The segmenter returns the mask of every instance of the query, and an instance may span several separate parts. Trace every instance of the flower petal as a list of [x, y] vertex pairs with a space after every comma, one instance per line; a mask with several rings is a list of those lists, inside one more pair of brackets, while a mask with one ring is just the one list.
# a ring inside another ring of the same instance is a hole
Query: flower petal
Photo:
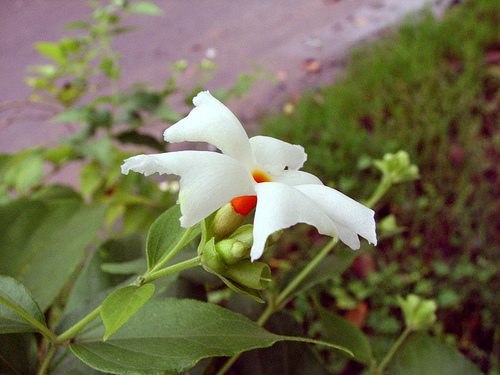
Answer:
[[278, 175], [286, 168], [293, 170], [299, 170], [307, 159], [307, 155], [305, 152], [303, 147], [299, 145], [294, 145], [271, 137], [263, 136], [256, 136], [251, 138], [250, 139], [250, 143], [257, 162], [258, 166], [265, 169], [272, 174]]
[[126, 160], [122, 167], [122, 173], [127, 174], [131, 170], [148, 175], [157, 172], [161, 174], [175, 174], [180, 176], [180, 186], [179, 199], [182, 215], [180, 224], [184, 227], [191, 227], [237, 196], [246, 195], [256, 195], [253, 187], [255, 183], [252, 177], [242, 164], [230, 157], [219, 153], [204, 151], [181, 151], [159, 154], [134, 156]]
[[[369, 241], [370, 243], [377, 244], [376, 227], [374, 217], [374, 211], [367, 207], [348, 197], [337, 190], [324, 186], [310, 184], [297, 186], [295, 187], [318, 205], [322, 207], [328, 216], [336, 223], [348, 230], [353, 231]], [[355, 248], [348, 244], [351, 248]]]
[[314, 184], [323, 185], [320, 179], [312, 174], [302, 171], [288, 170], [284, 170], [281, 174], [277, 176], [275, 175], [271, 175], [272, 181], [277, 182], [282, 182], [282, 183], [294, 186], [297, 185]]
[[330, 218], [326, 215], [318, 205], [301, 192], [293, 187], [282, 183], [274, 182], [266, 182], [255, 185], [255, 189], [257, 193], [257, 204], [254, 222], [254, 242], [251, 251], [251, 257], [252, 261], [257, 259], [262, 255], [268, 236], [277, 231], [294, 225], [300, 222], [309, 224], [315, 226], [321, 234], [333, 236], [337, 235], [337, 228]]
[[197, 142], [206, 142], [212, 144], [225, 154], [238, 160], [250, 169], [255, 167], [255, 162], [254, 158], [247, 135], [242, 125], [232, 112], [222, 103], [211, 95], [207, 90], [199, 93], [193, 100], [195, 107], [187, 116], [175, 124], [165, 130], [164, 135], [165, 141], [173, 143], [186, 141]]

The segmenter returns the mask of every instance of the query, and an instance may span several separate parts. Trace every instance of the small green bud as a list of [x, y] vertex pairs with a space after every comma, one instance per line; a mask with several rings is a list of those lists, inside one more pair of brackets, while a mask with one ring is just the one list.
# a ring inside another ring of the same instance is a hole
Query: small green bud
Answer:
[[400, 150], [396, 154], [388, 153], [384, 155], [383, 160], [375, 160], [374, 163], [377, 168], [393, 183], [397, 183], [419, 179], [419, 170], [417, 165], [411, 163], [408, 153], [404, 151]]
[[413, 330], [418, 330], [427, 328], [436, 321], [436, 315], [437, 305], [435, 301], [431, 300], [425, 300], [414, 294], [411, 294], [407, 296], [406, 300], [401, 297], [398, 297], [398, 302], [403, 312], [406, 325]]
[[238, 262], [246, 256], [247, 258], [249, 255], [249, 248], [243, 243], [237, 240], [231, 239], [224, 239], [215, 244], [215, 248], [221, 259], [224, 263], [229, 264], [234, 264]]
[[231, 203], [227, 203], [217, 211], [211, 225], [212, 232], [217, 240], [226, 238], [232, 234], [242, 224], [245, 219], [245, 216], [240, 214], [235, 211]]
[[225, 264], [216, 250], [215, 243], [214, 244], [215, 239], [213, 238], [206, 243], [201, 252], [201, 261], [203, 268], [209, 272], [216, 274], [223, 274], [227, 268]]

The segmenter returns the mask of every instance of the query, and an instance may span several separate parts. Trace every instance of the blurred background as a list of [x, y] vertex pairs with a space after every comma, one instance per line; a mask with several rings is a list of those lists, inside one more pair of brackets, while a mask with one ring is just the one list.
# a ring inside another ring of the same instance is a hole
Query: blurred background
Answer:
[[[379, 238], [378, 247], [364, 246], [341, 271], [324, 281], [318, 294], [321, 305], [347, 318], [369, 336], [377, 358], [387, 351], [403, 327], [396, 296], [412, 293], [437, 301], [439, 319], [430, 332], [441, 341], [457, 349], [488, 375], [500, 374], [500, 35], [500, 2], [493, 0], [448, 1], [392, 0], [348, 0], [196, 1], [152, 1], [156, 6], [128, 7], [116, 0], [114, 8], [67, 0], [10, 0], [0, 8], [0, 202], [5, 205], [22, 196], [34, 197], [55, 181], [70, 185], [82, 200], [108, 206], [104, 224], [108, 235], [116, 237], [146, 231], [155, 218], [175, 201], [176, 192], [140, 176], [120, 176], [119, 169], [123, 159], [138, 150], [149, 153], [168, 150], [161, 138], [162, 130], [189, 111], [191, 98], [202, 89], [209, 89], [232, 109], [251, 134], [262, 133], [304, 146], [309, 157], [304, 169], [320, 177], [324, 183], [358, 200], [367, 201], [379, 183], [381, 172], [374, 161], [403, 150], [419, 168], [420, 179], [396, 184], [375, 206]], [[301, 263], [326, 241], [309, 227], [299, 225], [282, 237], [270, 262], [277, 277]], [[322, 336], [309, 294], [305, 293], [287, 307], [308, 337]], [[320, 353], [331, 374], [361, 374], [364, 366], [327, 351]]]

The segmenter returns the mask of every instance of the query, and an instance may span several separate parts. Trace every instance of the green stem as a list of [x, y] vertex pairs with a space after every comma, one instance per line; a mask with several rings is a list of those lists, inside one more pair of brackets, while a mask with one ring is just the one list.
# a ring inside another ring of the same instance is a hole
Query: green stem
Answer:
[[287, 286], [278, 296], [275, 303], [277, 311], [281, 310], [282, 306], [289, 296], [294, 290], [310, 273], [324, 258], [336, 244], [338, 242], [338, 238], [336, 237], [331, 239], [325, 246], [302, 270]]
[[173, 273], [178, 272], [196, 266], [201, 265], [201, 256], [196, 256], [196, 257], [173, 265], [169, 267], [156, 271], [152, 271], [148, 272], [141, 278], [141, 284], [148, 283], [155, 280]]
[[57, 350], [57, 347], [52, 345], [49, 351], [45, 357], [41, 365], [39, 370], [38, 375], [44, 375], [48, 374], [49, 367], [52, 360]]
[[385, 357], [380, 363], [376, 369], [374, 373], [374, 375], [382, 375], [385, 368], [400, 347], [406, 339], [410, 333], [414, 332], [413, 331], [410, 327], [406, 327], [402, 334], [400, 336]]
[[392, 183], [391, 179], [387, 177], [384, 175], [381, 180], [376, 190], [368, 200], [364, 203], [366, 207], [372, 208], [383, 196], [388, 190], [391, 187]]
[[[281, 310], [289, 297], [295, 289], [325, 257], [335, 245], [338, 241], [338, 238], [333, 238], [321, 251], [317, 253], [315, 257], [302, 270], [287, 286], [278, 296], [275, 301], [270, 301], [256, 323], [260, 326], [264, 325], [272, 314]], [[216, 375], [224, 375], [239, 357], [240, 353], [231, 357], [221, 368]]]
[[163, 266], [169, 262], [175, 255], [179, 250], [183, 248], [187, 239], [188, 239], [195, 227], [191, 227], [186, 230], [184, 234], [176, 245], [167, 255], [164, 259], [163, 259], [151, 269], [148, 273], [150, 272], [153, 273], [163, 268]]
[[98, 307], [70, 328], [57, 337], [56, 341], [57, 343], [61, 343], [67, 340], [75, 335], [90, 322], [99, 316], [102, 304], [98, 306]]
[[49, 330], [47, 326], [40, 322], [20, 308], [8, 300], [1, 296], [0, 297], [0, 302], [4, 304], [14, 311], [20, 315], [31, 325], [41, 332], [46, 338], [52, 342], [56, 340], [55, 334]]

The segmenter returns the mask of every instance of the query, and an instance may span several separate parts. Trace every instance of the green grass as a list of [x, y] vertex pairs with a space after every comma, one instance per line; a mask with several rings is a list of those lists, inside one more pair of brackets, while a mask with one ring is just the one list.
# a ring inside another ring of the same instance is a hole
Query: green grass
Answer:
[[[395, 32], [387, 35], [381, 40], [361, 47], [352, 54], [343, 77], [332, 85], [307, 94], [298, 100], [292, 113], [269, 117], [263, 120], [265, 134], [305, 146], [309, 157], [304, 169], [316, 174], [326, 183], [359, 200], [367, 199], [375, 187], [379, 176], [375, 168], [367, 168], [367, 160], [382, 158], [384, 153], [405, 149], [420, 169], [422, 178], [417, 182], [395, 186], [376, 208], [378, 221], [391, 212], [396, 215], [399, 224], [408, 228], [401, 237], [382, 240], [373, 253], [379, 269], [399, 260], [401, 274], [419, 271], [423, 277], [431, 279], [429, 288], [423, 293], [442, 301], [445, 329], [463, 340], [467, 332], [468, 319], [478, 313], [480, 323], [470, 344], [482, 354], [473, 350], [471, 356], [486, 369], [492, 366], [483, 357], [493, 349], [493, 329], [499, 321], [500, 309], [499, 303], [500, 201], [500, 2], [492, 0], [475, 0], [453, 7], [442, 20], [436, 20], [429, 12], [411, 18]], [[413, 281], [406, 284], [407, 291], [415, 290], [421, 283]], [[466, 269], [470, 270], [460, 277], [453, 274], [454, 269]], [[442, 296], [443, 291], [456, 294], [457, 298]], [[448, 271], [438, 268], [445, 264]], [[457, 317], [462, 325], [457, 329]]]

